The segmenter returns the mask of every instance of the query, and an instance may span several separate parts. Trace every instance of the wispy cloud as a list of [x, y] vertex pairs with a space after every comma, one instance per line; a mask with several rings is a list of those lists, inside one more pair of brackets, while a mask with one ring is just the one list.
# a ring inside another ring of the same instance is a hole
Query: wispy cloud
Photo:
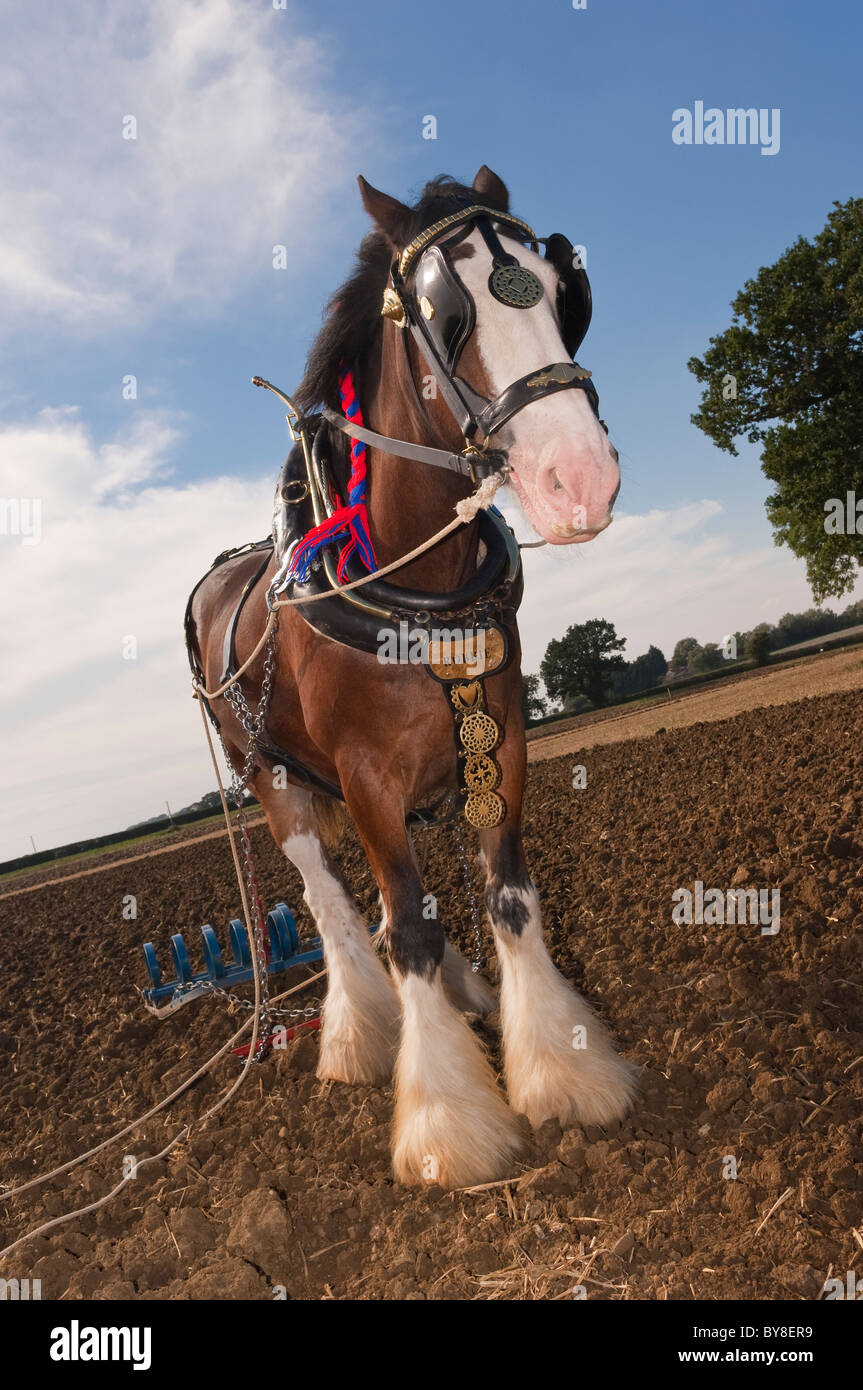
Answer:
[[[360, 113], [332, 91], [323, 47], [301, 33], [298, 7], [287, 11], [236, 0], [151, 0], [146, 4], [117, 4], [104, 0], [80, 0], [73, 6], [2, 5], [5, 57], [0, 70], [0, 285], [5, 331], [36, 314], [83, 330], [147, 316], [156, 305], [173, 304], [205, 312], [222, 305], [237, 285], [271, 269], [273, 245], [310, 244], [309, 226], [326, 226], [326, 202], [352, 170], [360, 129], [367, 145], [371, 131], [369, 112]], [[135, 119], [137, 139], [123, 139], [125, 117]]]

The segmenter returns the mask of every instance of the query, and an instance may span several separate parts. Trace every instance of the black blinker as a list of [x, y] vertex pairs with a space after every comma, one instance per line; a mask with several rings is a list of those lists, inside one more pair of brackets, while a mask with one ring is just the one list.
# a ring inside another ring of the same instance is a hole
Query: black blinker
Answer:
[[589, 281], [584, 266], [574, 264], [574, 248], [568, 238], [560, 233], [554, 233], [545, 240], [545, 257], [556, 269], [563, 285], [564, 299], [561, 317], [562, 336], [569, 355], [574, 358], [588, 330], [592, 313], [592, 301]]

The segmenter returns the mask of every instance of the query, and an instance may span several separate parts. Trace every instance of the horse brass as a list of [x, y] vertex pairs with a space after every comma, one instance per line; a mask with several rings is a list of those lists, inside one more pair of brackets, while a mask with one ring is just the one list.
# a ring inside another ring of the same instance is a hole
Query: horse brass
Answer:
[[505, 805], [503, 799], [494, 791], [472, 792], [467, 798], [465, 806], [465, 816], [469, 823], [477, 828], [491, 828], [499, 824], [505, 814]]
[[437, 637], [433, 635], [429, 639], [427, 666], [436, 678], [443, 681], [469, 681], [492, 674], [504, 664], [506, 653], [506, 644], [504, 634], [497, 626], [491, 626], [468, 629], [458, 633], [447, 631]]
[[499, 727], [494, 719], [483, 711], [476, 711], [465, 716], [461, 723], [459, 734], [462, 743], [468, 753], [489, 753], [498, 743], [500, 732]]

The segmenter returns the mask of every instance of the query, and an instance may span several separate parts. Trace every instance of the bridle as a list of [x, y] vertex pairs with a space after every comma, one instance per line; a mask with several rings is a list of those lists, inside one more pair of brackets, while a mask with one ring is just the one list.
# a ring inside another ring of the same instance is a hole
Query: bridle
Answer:
[[328, 406], [322, 412], [329, 422], [350, 436], [398, 457], [415, 459], [459, 473], [476, 483], [489, 474], [507, 470], [507, 452], [489, 445], [495, 433], [528, 404], [565, 389], [583, 389], [599, 419], [598, 396], [589, 371], [572, 360], [552, 364], [524, 375], [491, 400], [479, 394], [457, 371], [460, 356], [476, 325], [476, 308], [473, 298], [458, 274], [448, 250], [477, 228], [492, 254], [493, 265], [488, 288], [495, 299], [516, 311], [538, 304], [546, 293], [538, 276], [503, 248], [496, 227], [536, 250], [543, 243], [546, 258], [557, 270], [562, 289], [560, 312], [562, 336], [571, 360], [584, 338], [591, 319], [591, 292], [585, 269], [576, 264], [572, 245], [562, 233], [538, 239], [528, 224], [510, 214], [479, 204], [468, 204], [431, 225], [411, 241], [393, 261], [380, 313], [405, 331], [403, 340], [412, 382], [408, 332], [430, 367], [439, 388], [463, 435], [466, 449], [460, 454], [387, 437], [358, 425]]

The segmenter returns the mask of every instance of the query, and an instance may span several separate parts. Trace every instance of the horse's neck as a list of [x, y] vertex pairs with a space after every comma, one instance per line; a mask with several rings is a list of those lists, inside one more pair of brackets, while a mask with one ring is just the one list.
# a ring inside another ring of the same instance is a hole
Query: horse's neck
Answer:
[[[455, 519], [455, 504], [473, 491], [469, 482], [444, 468], [371, 452], [367, 496], [370, 527], [379, 567], [403, 557]], [[404, 356], [384, 347], [379, 374], [364, 415], [372, 428], [387, 436], [458, 451], [455, 424], [438, 410], [433, 414], [419, 413], [413, 388], [406, 378]], [[477, 561], [478, 529], [476, 523], [459, 529], [416, 561], [387, 577], [394, 585], [437, 591], [455, 590], [470, 574]], [[452, 439], [445, 436], [455, 430]]]

